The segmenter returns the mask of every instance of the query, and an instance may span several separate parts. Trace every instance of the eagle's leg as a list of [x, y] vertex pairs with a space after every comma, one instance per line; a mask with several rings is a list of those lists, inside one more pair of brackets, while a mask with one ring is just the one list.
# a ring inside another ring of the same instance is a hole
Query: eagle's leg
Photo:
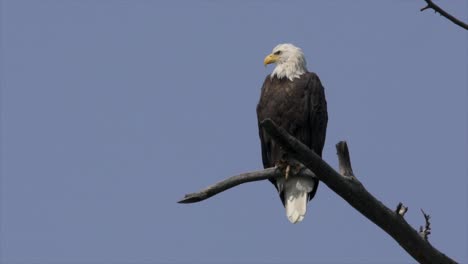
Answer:
[[286, 180], [289, 177], [291, 169], [291, 167], [288, 161], [283, 159], [279, 160], [275, 163], [276, 168], [278, 168], [282, 173], [285, 177]]
[[287, 180], [288, 176], [290, 168], [288, 161], [284, 159], [280, 159], [275, 162], [275, 167], [282, 173]]
[[276, 163], [277, 169], [278, 167], [285, 177], [286, 180], [290, 177], [294, 177], [302, 172], [303, 169], [305, 169], [305, 166], [299, 162], [298, 162], [294, 160], [280, 160]]

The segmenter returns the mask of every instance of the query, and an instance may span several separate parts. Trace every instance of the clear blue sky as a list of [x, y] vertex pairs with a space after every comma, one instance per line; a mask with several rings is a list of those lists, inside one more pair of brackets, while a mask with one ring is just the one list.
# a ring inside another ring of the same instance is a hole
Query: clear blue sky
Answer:
[[[336, 167], [335, 144], [340, 140], [348, 140], [355, 172], [371, 193], [392, 209], [402, 200], [409, 208], [406, 218], [415, 228], [424, 223], [420, 207], [432, 216], [431, 244], [462, 263], [467, 263], [467, 133], [467, 32], [431, 11], [419, 12], [424, 0], [366, 1], [156, 1], [3, 0], [1, 8], [1, 262], [7, 263], [324, 263], [415, 263], [412, 259], [387, 235], [322, 184], [302, 223], [295, 225], [289, 223], [273, 186], [267, 182], [245, 184], [199, 204], [181, 205], [176, 203], [182, 196], [228, 176], [262, 168], [255, 110], [263, 78], [273, 70], [262, 66], [263, 59], [277, 43], [290, 42], [303, 48], [310, 70], [317, 73], [325, 86], [329, 109], [329, 123], [324, 159]], [[467, 22], [467, 0], [438, 1], [451, 13]]]

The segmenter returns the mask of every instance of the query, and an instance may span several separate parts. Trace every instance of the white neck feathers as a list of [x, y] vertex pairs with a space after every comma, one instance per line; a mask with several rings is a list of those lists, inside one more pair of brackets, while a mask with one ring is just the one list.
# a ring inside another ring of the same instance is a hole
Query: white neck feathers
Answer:
[[294, 78], [298, 78], [303, 74], [307, 72], [307, 69], [305, 60], [303, 56], [291, 56], [287, 61], [281, 62], [277, 64], [271, 75], [271, 79], [275, 76], [280, 79], [285, 77], [289, 79], [291, 82]]

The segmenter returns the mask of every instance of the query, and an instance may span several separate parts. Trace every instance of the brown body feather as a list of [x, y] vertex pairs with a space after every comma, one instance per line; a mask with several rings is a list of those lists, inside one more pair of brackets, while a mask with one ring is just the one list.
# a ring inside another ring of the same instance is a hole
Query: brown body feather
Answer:
[[[323, 87], [317, 75], [313, 73], [308, 72], [291, 81], [286, 78], [279, 79], [276, 77], [267, 76], [265, 80], [262, 88], [260, 100], [257, 106], [257, 116], [259, 124], [263, 120], [267, 118], [271, 119], [278, 125], [286, 130], [310, 148], [321, 157], [325, 140], [328, 118], [326, 101]], [[259, 132], [261, 144], [263, 164], [265, 168], [274, 167], [278, 161], [282, 160], [286, 161], [290, 160], [284, 152], [268, 135], [259, 125]], [[312, 199], [318, 187], [318, 180], [314, 179], [316, 182], [314, 189], [309, 193], [309, 199]], [[275, 181], [271, 180], [275, 187], [280, 191]], [[284, 205], [284, 198], [281, 192], [280, 197]]]

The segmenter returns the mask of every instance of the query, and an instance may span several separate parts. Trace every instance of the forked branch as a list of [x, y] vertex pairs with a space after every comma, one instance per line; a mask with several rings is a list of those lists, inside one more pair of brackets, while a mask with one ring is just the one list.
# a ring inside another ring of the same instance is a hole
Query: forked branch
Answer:
[[428, 4], [423, 8], [422, 7], [420, 11], [423, 11], [428, 9], [432, 9], [437, 13], [445, 17], [452, 22], [457, 25], [467, 30], [468, 30], [468, 25], [450, 14], [437, 5], [431, 0], [426, 0], [424, 1]]
[[[263, 121], [261, 125], [274, 140], [295, 159], [305, 165], [307, 169], [302, 171], [302, 175], [315, 176], [362, 214], [391, 236], [408, 253], [416, 260], [421, 263], [457, 263], [439, 251], [430, 244], [424, 234], [430, 234], [429, 218], [425, 213], [426, 225], [421, 234], [410, 226], [403, 217], [407, 209], [401, 203], [394, 212], [389, 209], [367, 191], [358, 179], [354, 175], [351, 164], [347, 142], [340, 142], [336, 145], [339, 162], [339, 170], [341, 174], [336, 171], [315, 153], [272, 121], [268, 119]], [[260, 171], [251, 172], [233, 176], [195, 193], [188, 194], [178, 203], [193, 203], [201, 201], [243, 183], [281, 177], [281, 173], [274, 167]]]
[[[306, 146], [289, 134], [282, 128], [277, 126], [272, 120], [268, 119], [262, 122], [261, 125], [274, 140], [279, 144], [293, 157], [315, 173], [316, 177], [345, 200], [353, 207], [392, 237], [409, 254], [416, 260], [421, 263], [457, 263], [435, 248], [426, 240], [397, 213], [391, 210], [369, 193], [356, 177], [345, 177], [337, 172], [332, 168], [315, 153]], [[346, 156], [346, 151], [340, 152], [340, 149], [348, 149], [344, 147], [345, 142], [341, 142], [337, 144], [338, 154], [342, 153]], [[340, 168], [340, 171], [352, 171], [349, 164], [349, 168]], [[345, 162], [340, 162], [340, 164], [348, 164]]]

